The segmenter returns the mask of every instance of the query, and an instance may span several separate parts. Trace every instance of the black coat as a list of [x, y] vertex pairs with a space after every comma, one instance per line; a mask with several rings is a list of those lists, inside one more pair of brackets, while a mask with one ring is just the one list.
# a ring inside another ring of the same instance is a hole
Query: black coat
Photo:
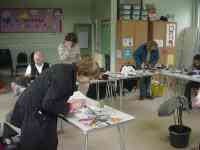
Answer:
[[13, 113], [11, 120], [11, 123], [20, 128], [22, 132], [21, 139], [20, 150], [56, 150], [58, 141], [57, 136], [57, 118], [58, 114], [62, 113], [63, 114], [68, 113], [69, 109], [69, 105], [66, 105], [66, 102], [73, 93], [75, 85], [75, 67], [72, 65], [58, 64], [53, 66], [46, 72], [42, 73], [39, 77], [35, 79], [31, 86], [27, 88], [19, 98], [15, 105]]

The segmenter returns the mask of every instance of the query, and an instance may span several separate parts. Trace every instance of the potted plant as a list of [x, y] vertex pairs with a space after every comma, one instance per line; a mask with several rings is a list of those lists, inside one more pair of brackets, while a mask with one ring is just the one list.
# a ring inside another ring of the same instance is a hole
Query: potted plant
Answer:
[[188, 147], [187, 146], [189, 142], [189, 139], [191, 131], [191, 128], [183, 124], [183, 118], [182, 120], [183, 114], [183, 110], [187, 110], [189, 112], [188, 100], [183, 96], [176, 96], [178, 97], [173, 97], [169, 99], [162, 104], [160, 105], [159, 112], [159, 116], [168, 116], [173, 115], [174, 120], [174, 124], [170, 125], [168, 129], [169, 131], [169, 136], [170, 144], [175, 147], [180, 148]]

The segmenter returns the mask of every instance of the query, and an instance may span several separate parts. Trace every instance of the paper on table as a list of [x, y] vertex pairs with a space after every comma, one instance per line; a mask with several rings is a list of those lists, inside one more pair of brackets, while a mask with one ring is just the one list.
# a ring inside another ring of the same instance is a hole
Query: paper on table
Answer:
[[72, 96], [70, 96], [70, 99], [69, 97], [68, 102], [72, 102], [73, 100], [82, 99], [88, 99], [86, 96], [79, 91], [75, 91], [77, 92], [74, 92]]
[[68, 102], [71, 102], [75, 100], [83, 100], [85, 105], [90, 106], [96, 106], [97, 104], [97, 102], [93, 100], [92, 100], [83, 94], [79, 91], [75, 91], [77, 92], [74, 92], [72, 96], [68, 99]]

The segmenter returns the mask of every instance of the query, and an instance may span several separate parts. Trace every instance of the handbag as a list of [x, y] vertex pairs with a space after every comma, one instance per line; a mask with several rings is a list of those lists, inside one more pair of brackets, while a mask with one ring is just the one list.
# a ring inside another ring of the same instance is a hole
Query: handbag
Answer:
[[20, 135], [12, 126], [7, 123], [3, 122], [5, 123], [0, 123], [0, 150], [20, 150], [19, 147], [20, 139]]

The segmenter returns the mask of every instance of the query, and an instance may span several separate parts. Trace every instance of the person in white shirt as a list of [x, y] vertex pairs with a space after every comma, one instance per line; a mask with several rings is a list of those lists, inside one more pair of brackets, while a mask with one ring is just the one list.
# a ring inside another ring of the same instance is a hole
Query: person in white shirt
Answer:
[[27, 87], [28, 87], [33, 80], [43, 72], [49, 68], [49, 64], [45, 62], [44, 63], [45, 58], [43, 52], [42, 52], [38, 50], [38, 51], [35, 52], [33, 56], [34, 63], [32, 63], [28, 65], [24, 76], [22, 77], [17, 78], [16, 81], [11, 83], [11, 87], [14, 94], [15, 95], [19, 96], [26, 88]]
[[34, 78], [39, 75], [45, 70], [49, 68], [49, 64], [45, 62], [44, 61], [45, 58], [43, 53], [40, 51], [36, 51], [33, 56], [34, 62], [34, 63], [28, 65], [28, 66], [25, 73], [25, 77], [29, 77]]

